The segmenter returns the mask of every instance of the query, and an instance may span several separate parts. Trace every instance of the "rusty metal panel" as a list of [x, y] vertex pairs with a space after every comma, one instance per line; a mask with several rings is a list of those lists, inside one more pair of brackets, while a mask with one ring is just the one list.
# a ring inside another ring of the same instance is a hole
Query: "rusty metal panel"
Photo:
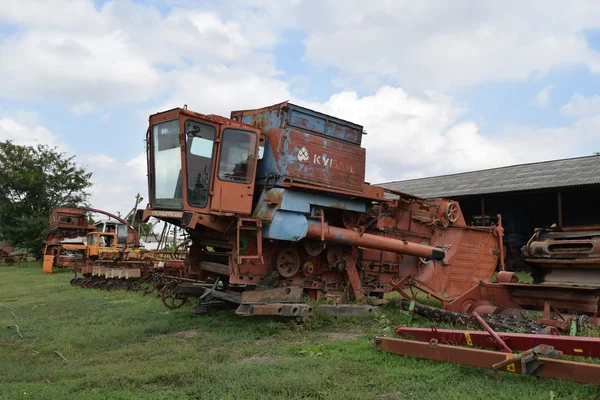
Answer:
[[524, 308], [543, 310], [545, 302], [549, 302], [556, 308], [560, 310], [572, 310], [585, 313], [589, 313], [595, 316], [600, 316], [600, 287], [594, 286], [549, 285], [547, 284], [540, 285], [523, 283], [508, 283], [504, 284], [497, 284], [510, 289], [513, 302], [518, 304]]
[[301, 302], [302, 300], [303, 289], [299, 286], [290, 286], [290, 287], [261, 290], [247, 291], [242, 293], [242, 303], [246, 304], [261, 303], [292, 303]]
[[[498, 242], [493, 233], [473, 230], [465, 227], [442, 231], [437, 236], [432, 244], [448, 248], [444, 262], [440, 264], [429, 263], [421, 266], [413, 278], [415, 283], [429, 293], [434, 294], [439, 298], [446, 300], [451, 300], [458, 297], [478, 285], [480, 281], [489, 281], [494, 274], [498, 261]], [[405, 273], [415, 269], [408, 259], [409, 264], [404, 269]]]
[[53, 273], [53, 270], [54, 256], [50, 255], [45, 255], [43, 258], [43, 272], [45, 273], [49, 273], [49, 274]]
[[200, 269], [210, 272], [222, 275], [229, 275], [230, 273], [230, 269], [229, 265], [221, 264], [213, 262], [203, 261], [204, 262], [200, 262]]
[[286, 115], [286, 119], [288, 126], [297, 128], [320, 134], [327, 137], [341, 140], [355, 144], [360, 145], [362, 137], [362, 126], [354, 124], [301, 107], [290, 104], [288, 104], [288, 112]]
[[284, 128], [288, 127], [318, 135], [327, 138], [350, 143], [360, 146], [362, 140], [363, 130], [363, 126], [312, 110], [286, 102], [255, 110], [235, 111], [231, 113], [231, 118], [251, 125], [257, 126], [265, 130]]
[[310, 134], [296, 130], [278, 130], [267, 133], [273, 150], [274, 159], [280, 174], [284, 179], [355, 192], [363, 192], [365, 174], [365, 160], [366, 154], [365, 149], [346, 143], [326, 139], [320, 136]]
[[56, 207], [51, 210], [49, 220], [51, 229], [75, 230], [90, 231], [95, 230], [95, 226], [88, 224], [88, 220], [84, 210], [79, 208], [61, 207]]
[[453, 267], [448, 276], [448, 286], [447, 297], [453, 297], [458, 296], [477, 284], [481, 281], [489, 281], [495, 270], [498, 263], [498, 255], [493, 253], [497, 248], [497, 241], [491, 233], [464, 230], [462, 233], [458, 246], [458, 250], [451, 261]]

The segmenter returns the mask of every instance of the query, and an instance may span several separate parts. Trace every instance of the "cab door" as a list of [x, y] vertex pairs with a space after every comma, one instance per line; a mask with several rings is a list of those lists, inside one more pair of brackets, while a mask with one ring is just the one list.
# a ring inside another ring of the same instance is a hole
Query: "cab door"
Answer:
[[260, 132], [256, 130], [244, 129], [222, 126], [220, 131], [215, 175], [213, 189], [211, 193], [211, 211], [216, 212], [237, 213], [245, 215], [251, 214], [257, 163], [258, 148]]

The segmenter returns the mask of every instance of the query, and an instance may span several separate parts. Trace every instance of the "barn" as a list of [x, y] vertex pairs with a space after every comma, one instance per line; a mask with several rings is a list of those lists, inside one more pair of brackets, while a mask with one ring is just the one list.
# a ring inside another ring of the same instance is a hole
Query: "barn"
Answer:
[[453, 199], [459, 202], [467, 222], [472, 225], [488, 225], [495, 222], [498, 214], [502, 215], [502, 222], [505, 229], [509, 250], [516, 251], [530, 238], [535, 228], [556, 224], [560, 226], [600, 225], [600, 210], [596, 209], [600, 204], [600, 156], [588, 156], [517, 165], [448, 175], [383, 183], [378, 186], [426, 198], [443, 197]]

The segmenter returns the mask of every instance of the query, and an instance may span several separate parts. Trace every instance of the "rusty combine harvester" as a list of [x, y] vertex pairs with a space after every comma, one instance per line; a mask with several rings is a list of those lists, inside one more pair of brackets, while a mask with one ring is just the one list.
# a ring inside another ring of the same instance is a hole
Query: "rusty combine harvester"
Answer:
[[406, 194], [394, 192], [365, 183], [365, 149], [361, 147], [362, 126], [285, 102], [267, 108], [232, 112], [230, 119], [214, 115], [206, 115], [179, 108], [150, 116], [147, 140], [150, 204], [136, 216], [143, 221], [153, 217], [184, 228], [190, 234], [189, 269], [185, 278], [174, 279], [163, 289], [163, 301], [174, 308], [183, 304], [187, 298], [199, 298], [198, 313], [234, 306], [238, 315], [269, 315], [305, 318], [312, 310], [309, 300], [344, 306], [335, 308], [337, 313], [355, 310], [347, 303], [375, 304], [385, 293], [398, 290], [407, 296], [406, 288], [415, 287], [445, 302], [450, 302], [493, 275], [501, 256], [501, 227], [467, 227], [458, 203], [444, 199], [427, 200]]
[[[137, 290], [141, 283], [154, 283], [157, 279], [159, 284], [161, 274], [167, 273], [171, 276], [179, 276], [185, 268], [184, 262], [185, 252], [147, 251], [140, 248], [139, 234], [126, 220], [105, 211], [87, 207], [69, 208], [53, 208], [50, 217], [50, 230], [47, 235], [43, 267], [43, 272], [52, 273], [54, 268], [73, 268], [76, 277], [71, 280], [71, 284], [89, 288], [107, 289], [122, 288]], [[106, 215], [127, 226], [133, 240], [122, 245], [118, 244], [118, 237], [116, 232], [97, 232], [94, 225], [88, 225], [86, 212], [93, 212]]]
[[54, 267], [61, 268], [73, 268], [80, 264], [85, 257], [85, 245], [83, 241], [76, 241], [77, 238], [86, 237], [88, 233], [95, 231], [95, 227], [89, 224], [84, 210], [76, 208], [62, 207], [52, 208], [49, 219], [50, 228], [45, 239], [45, 246], [43, 264], [43, 271], [46, 273], [52, 273]]

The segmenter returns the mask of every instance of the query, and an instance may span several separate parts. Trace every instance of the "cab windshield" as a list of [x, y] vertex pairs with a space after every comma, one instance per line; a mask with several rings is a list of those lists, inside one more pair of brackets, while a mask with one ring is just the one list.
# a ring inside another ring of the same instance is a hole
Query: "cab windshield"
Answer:
[[182, 208], [183, 204], [183, 200], [181, 186], [182, 177], [181, 176], [181, 154], [179, 138], [179, 120], [176, 119], [157, 124], [152, 127], [152, 135], [154, 171], [154, 184], [153, 203], [155, 207], [174, 208]]

